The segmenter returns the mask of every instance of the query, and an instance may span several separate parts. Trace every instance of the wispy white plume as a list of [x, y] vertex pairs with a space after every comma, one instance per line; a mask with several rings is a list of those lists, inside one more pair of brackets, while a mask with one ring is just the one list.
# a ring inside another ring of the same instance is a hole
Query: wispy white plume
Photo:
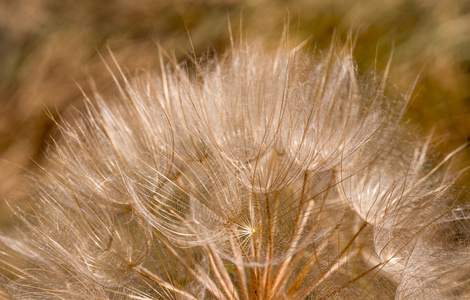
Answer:
[[35, 177], [35, 192], [31, 197], [31, 208], [20, 212], [22, 223], [18, 237], [0, 237], [2, 295], [15, 299], [380, 299], [457, 299], [469, 297], [470, 259], [469, 206], [456, 200], [459, 192], [453, 187], [453, 177], [442, 164], [428, 158], [430, 141], [418, 138], [402, 125], [408, 97], [392, 99], [384, 95], [386, 77], [362, 79], [358, 75], [350, 46], [339, 47], [335, 42], [329, 51], [315, 56], [300, 47], [290, 47], [284, 42], [276, 50], [269, 50], [258, 44], [241, 43], [223, 56], [192, 68], [174, 63], [162, 68], [158, 77], [150, 73], [132, 78], [121, 76], [113, 100], [97, 94], [71, 124], [61, 124], [59, 138], [42, 173]]

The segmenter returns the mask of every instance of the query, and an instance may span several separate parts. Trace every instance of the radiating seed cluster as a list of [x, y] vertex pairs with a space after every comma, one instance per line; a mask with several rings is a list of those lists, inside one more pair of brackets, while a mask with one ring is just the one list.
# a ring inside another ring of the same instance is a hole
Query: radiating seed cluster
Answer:
[[428, 158], [430, 141], [418, 138], [402, 125], [408, 97], [392, 99], [384, 95], [386, 77], [360, 79], [352, 58], [351, 47], [339, 47], [334, 43], [329, 51], [316, 56], [301, 47], [290, 47], [284, 42], [276, 50], [267, 50], [259, 44], [241, 43], [223, 56], [190, 69], [183, 64], [167, 64], [157, 77], [149, 73], [131, 78], [123, 76], [112, 100], [97, 94], [71, 124], [62, 124], [57, 145], [50, 151], [48, 165], [35, 178], [35, 191], [31, 196], [31, 208], [21, 211], [22, 228], [17, 237], [0, 236], [1, 293], [8, 299], [431, 299], [458, 299], [469, 297], [470, 261], [469, 207], [455, 200], [458, 192], [452, 187], [454, 176], [443, 165]]

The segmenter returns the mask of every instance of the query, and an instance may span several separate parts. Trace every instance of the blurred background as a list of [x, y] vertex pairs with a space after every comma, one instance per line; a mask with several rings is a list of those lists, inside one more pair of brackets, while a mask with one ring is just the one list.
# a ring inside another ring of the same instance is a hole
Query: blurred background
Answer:
[[[361, 72], [372, 70], [383, 73], [393, 48], [393, 59], [389, 82], [392, 88], [406, 94], [418, 78], [407, 118], [419, 127], [423, 136], [434, 129], [434, 142], [441, 158], [459, 146], [470, 141], [470, 1], [466, 0], [300, 0], [296, 1], [264, 0], [245, 1], [221, 0], [198, 1], [193, 0], [0, 0], [0, 228], [10, 225], [10, 213], [4, 199], [19, 199], [27, 193], [27, 188], [22, 179], [26, 171], [33, 171], [44, 162], [43, 153], [52, 142], [55, 126], [51, 117], [66, 116], [71, 107], [79, 105], [83, 98], [80, 87], [88, 94], [92, 94], [92, 80], [101, 92], [112, 86], [112, 79], [103, 62], [112, 64], [109, 47], [119, 64], [130, 74], [146, 69], [158, 69], [157, 43], [170, 53], [174, 52], [178, 60], [185, 60], [191, 53], [190, 35], [197, 56], [223, 51], [230, 44], [228, 23], [236, 36], [241, 24], [244, 39], [261, 39], [274, 45], [279, 41], [285, 24], [289, 22], [289, 30], [298, 42], [310, 37], [312, 47], [326, 50], [335, 31], [344, 39], [350, 31], [357, 35], [357, 43], [354, 53]], [[454, 163], [456, 169], [470, 165], [470, 147], [456, 155]], [[461, 179], [460, 184], [469, 185], [469, 175]]]

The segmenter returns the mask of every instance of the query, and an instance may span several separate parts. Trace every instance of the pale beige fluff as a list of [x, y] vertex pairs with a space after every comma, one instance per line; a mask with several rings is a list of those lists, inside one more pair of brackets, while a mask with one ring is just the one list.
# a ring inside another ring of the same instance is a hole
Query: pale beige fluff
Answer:
[[20, 212], [22, 223], [18, 237], [0, 236], [2, 292], [7, 299], [391, 299], [457, 299], [468, 296], [469, 264], [469, 207], [456, 201], [457, 192], [452, 187], [454, 177], [439, 163], [428, 159], [429, 141], [420, 139], [402, 124], [408, 96], [394, 99], [384, 96], [385, 78], [359, 78], [349, 45], [340, 48], [334, 42], [330, 50], [320, 55], [284, 42], [276, 50], [267, 50], [259, 44], [242, 43], [218, 58], [192, 68], [174, 63], [162, 68], [158, 76], [149, 74], [128, 78], [123, 75], [113, 97], [96, 96], [87, 100], [86, 109], [70, 124], [61, 124], [59, 138], [42, 173], [35, 176], [36, 188], [31, 197], [31, 209]]

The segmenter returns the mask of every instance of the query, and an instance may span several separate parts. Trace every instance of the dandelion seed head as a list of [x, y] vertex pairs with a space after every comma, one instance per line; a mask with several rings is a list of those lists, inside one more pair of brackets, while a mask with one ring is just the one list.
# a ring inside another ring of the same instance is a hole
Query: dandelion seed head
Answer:
[[428, 157], [430, 142], [405, 133], [403, 114], [409, 99], [384, 97], [384, 86], [375, 79], [368, 83], [359, 77], [350, 46], [339, 46], [335, 40], [329, 52], [314, 54], [283, 41], [278, 49], [270, 50], [260, 44], [240, 43], [225, 54], [203, 64], [196, 62], [193, 72], [184, 64], [168, 63], [157, 76], [152, 73], [129, 78], [117, 71], [117, 100], [111, 101], [97, 93], [72, 123], [60, 125], [61, 138], [50, 152], [44, 173], [36, 175], [31, 212], [19, 213], [25, 232], [17, 239], [1, 235], [0, 248], [5, 257], [0, 263], [5, 270], [4, 290], [18, 299], [361, 299], [451, 298], [468, 294], [468, 211], [468, 206], [455, 201], [455, 193], [443, 162], [434, 165]]

